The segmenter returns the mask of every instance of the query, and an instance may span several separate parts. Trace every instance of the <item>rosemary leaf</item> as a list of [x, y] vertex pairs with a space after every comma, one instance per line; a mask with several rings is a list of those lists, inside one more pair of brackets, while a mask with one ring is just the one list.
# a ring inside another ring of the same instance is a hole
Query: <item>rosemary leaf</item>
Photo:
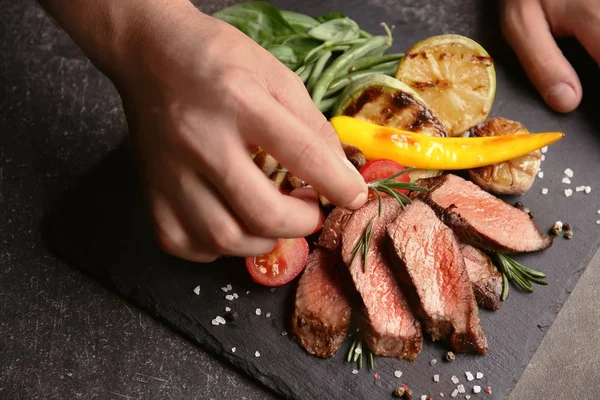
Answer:
[[363, 249], [364, 257], [363, 268], [363, 272], [366, 272], [367, 264], [367, 257], [372, 237], [372, 232], [374, 223], [376, 219], [377, 218], [373, 218], [368, 225], [366, 231], [364, 239], [365, 239], [365, 244]]
[[359, 370], [362, 369], [363, 357], [362, 353], [361, 352], [358, 358], [358, 368]]
[[357, 339], [355, 339], [352, 343], [352, 344], [347, 355], [347, 362], [350, 362], [352, 359], [354, 352], [355, 346], [356, 348]]
[[[360, 340], [358, 340], [356, 347], [354, 351], [354, 357], [353, 361], [356, 363], [362, 354], [362, 341]], [[361, 350], [359, 352], [355, 351], [357, 350]], [[360, 370], [360, 367], [359, 368]]]
[[368, 361], [368, 367], [371, 372], [374, 368], [374, 359], [373, 354], [369, 349], [368, 354], [369, 354]]
[[502, 273], [503, 283], [503, 287], [501, 296], [501, 300], [504, 301], [508, 298], [509, 290], [509, 281], [507, 276], [503, 271]]

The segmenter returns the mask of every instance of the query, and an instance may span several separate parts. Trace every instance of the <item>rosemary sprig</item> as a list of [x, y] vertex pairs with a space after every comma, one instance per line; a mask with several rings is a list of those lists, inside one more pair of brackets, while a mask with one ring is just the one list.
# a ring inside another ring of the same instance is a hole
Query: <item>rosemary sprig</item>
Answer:
[[374, 368], [374, 358], [372, 353], [369, 348], [365, 345], [363, 346], [362, 336], [359, 333], [359, 329], [357, 329], [354, 334], [354, 338], [347, 354], [346, 361], [349, 362], [353, 362], [357, 363], [357, 369], [362, 369], [363, 363], [363, 353], [366, 352], [367, 356], [368, 369], [372, 371]]
[[411, 191], [425, 191], [429, 189], [419, 186], [413, 182], [399, 182], [394, 179], [411, 171], [414, 167], [404, 169], [404, 170], [387, 178], [383, 178], [372, 181], [367, 184], [368, 190], [373, 191], [378, 197], [379, 202], [378, 213], [368, 224], [365, 231], [352, 251], [352, 259], [351, 264], [353, 264], [357, 256], [362, 252], [363, 256], [363, 272], [366, 272], [367, 262], [367, 256], [371, 241], [373, 232], [373, 227], [376, 220], [383, 213], [383, 208], [382, 193], [390, 195], [398, 202], [402, 209], [412, 202], [409, 197], [402, 193], [398, 192], [393, 189], [403, 189]]
[[523, 290], [527, 292], [533, 292], [533, 283], [540, 285], [547, 285], [547, 282], [542, 280], [547, 276], [543, 273], [524, 266], [505, 254], [495, 253], [493, 257], [503, 277], [503, 282], [502, 301], [507, 299], [509, 291], [509, 281], [511, 281]]

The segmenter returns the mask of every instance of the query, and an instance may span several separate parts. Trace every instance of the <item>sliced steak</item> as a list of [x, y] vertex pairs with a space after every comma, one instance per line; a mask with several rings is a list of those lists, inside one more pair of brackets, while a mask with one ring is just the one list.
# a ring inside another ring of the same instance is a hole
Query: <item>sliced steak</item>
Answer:
[[324, 358], [334, 355], [347, 336], [351, 318], [351, 305], [343, 290], [338, 274], [337, 265], [341, 262], [338, 255], [318, 247], [309, 254], [306, 266], [299, 281], [295, 301], [295, 307], [292, 319], [292, 327], [294, 335], [301, 345], [309, 353]]
[[463, 256], [468, 274], [475, 296], [476, 302], [480, 307], [492, 310], [497, 310], [500, 306], [500, 302], [503, 286], [502, 276], [490, 258], [483, 252], [469, 245], [463, 244], [461, 246]]
[[341, 242], [342, 232], [352, 212], [346, 208], [336, 207], [330, 213], [324, 223], [318, 242], [318, 246], [325, 248], [335, 253], [339, 253], [341, 246]]
[[445, 174], [438, 177], [423, 179], [418, 181], [418, 185], [427, 187], [429, 191], [415, 193], [414, 197], [422, 200], [430, 206], [444, 223], [454, 230], [461, 242], [483, 249], [496, 252], [509, 253], [529, 252], [542, 250], [551, 246], [553, 241], [551, 237], [541, 234], [528, 214], [510, 205], [480, 188], [475, 184], [453, 174]]
[[414, 360], [421, 350], [423, 341], [420, 323], [416, 319], [405, 296], [400, 287], [390, 266], [387, 253], [386, 225], [395, 218], [400, 211], [400, 207], [394, 198], [383, 198], [382, 215], [377, 218], [373, 226], [371, 243], [367, 253], [367, 264], [364, 268], [362, 253], [353, 260], [353, 250], [362, 237], [371, 220], [378, 215], [378, 200], [373, 200], [352, 214], [344, 229], [342, 237], [342, 257], [349, 270], [353, 283], [364, 305], [365, 329], [365, 341], [372, 352], [377, 355], [392, 356]]
[[405, 292], [412, 298], [416, 314], [433, 340], [448, 340], [456, 352], [485, 354], [487, 350], [487, 341], [479, 320], [478, 309], [466, 269], [460, 245], [454, 233], [440, 221], [430, 207], [416, 199], [387, 227], [387, 233], [390, 238], [390, 252], [401, 281], [409, 287]]

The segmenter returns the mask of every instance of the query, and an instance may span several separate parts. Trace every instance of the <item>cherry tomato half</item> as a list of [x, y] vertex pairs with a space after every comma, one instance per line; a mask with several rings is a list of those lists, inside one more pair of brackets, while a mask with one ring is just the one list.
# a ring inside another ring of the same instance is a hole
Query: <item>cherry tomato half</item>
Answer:
[[293, 280], [305, 268], [309, 250], [308, 242], [303, 238], [287, 238], [285, 239], [277, 239], [275, 247], [270, 253], [259, 256], [245, 258], [246, 267], [254, 282], [271, 287], [281, 286]]
[[[368, 183], [378, 179], [390, 177], [405, 170], [406, 168], [394, 161], [385, 159], [378, 159], [367, 162], [359, 171], [366, 183]], [[399, 182], [411, 182], [408, 173], [399, 176], [394, 179]], [[398, 192], [408, 195], [409, 191], [405, 189], [394, 189]], [[377, 196], [373, 193], [369, 193], [369, 199], [373, 199]]]

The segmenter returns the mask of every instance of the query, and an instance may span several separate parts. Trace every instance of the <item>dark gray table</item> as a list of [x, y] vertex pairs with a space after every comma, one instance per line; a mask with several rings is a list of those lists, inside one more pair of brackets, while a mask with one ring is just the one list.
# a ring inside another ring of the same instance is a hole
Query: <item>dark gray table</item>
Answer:
[[[79, 176], [102, 159], [126, 134], [126, 126], [118, 97], [106, 79], [95, 70], [65, 34], [52, 23], [32, 0], [0, 0], [0, 381], [0, 399], [261, 399], [274, 397], [251, 381], [183, 339], [178, 335], [69, 265], [54, 258], [45, 246], [40, 233], [41, 218], [56, 198], [73, 185]], [[514, 399], [549, 398], [553, 395], [573, 392], [577, 398], [596, 399], [600, 386], [600, 309], [598, 305], [600, 281], [600, 254], [590, 265], [545, 338], [512, 395]], [[406, 10], [406, 18], [427, 18], [428, 13], [444, 13], [450, 25], [475, 23], [475, 12], [463, 5], [469, 1], [414, 1]]]

